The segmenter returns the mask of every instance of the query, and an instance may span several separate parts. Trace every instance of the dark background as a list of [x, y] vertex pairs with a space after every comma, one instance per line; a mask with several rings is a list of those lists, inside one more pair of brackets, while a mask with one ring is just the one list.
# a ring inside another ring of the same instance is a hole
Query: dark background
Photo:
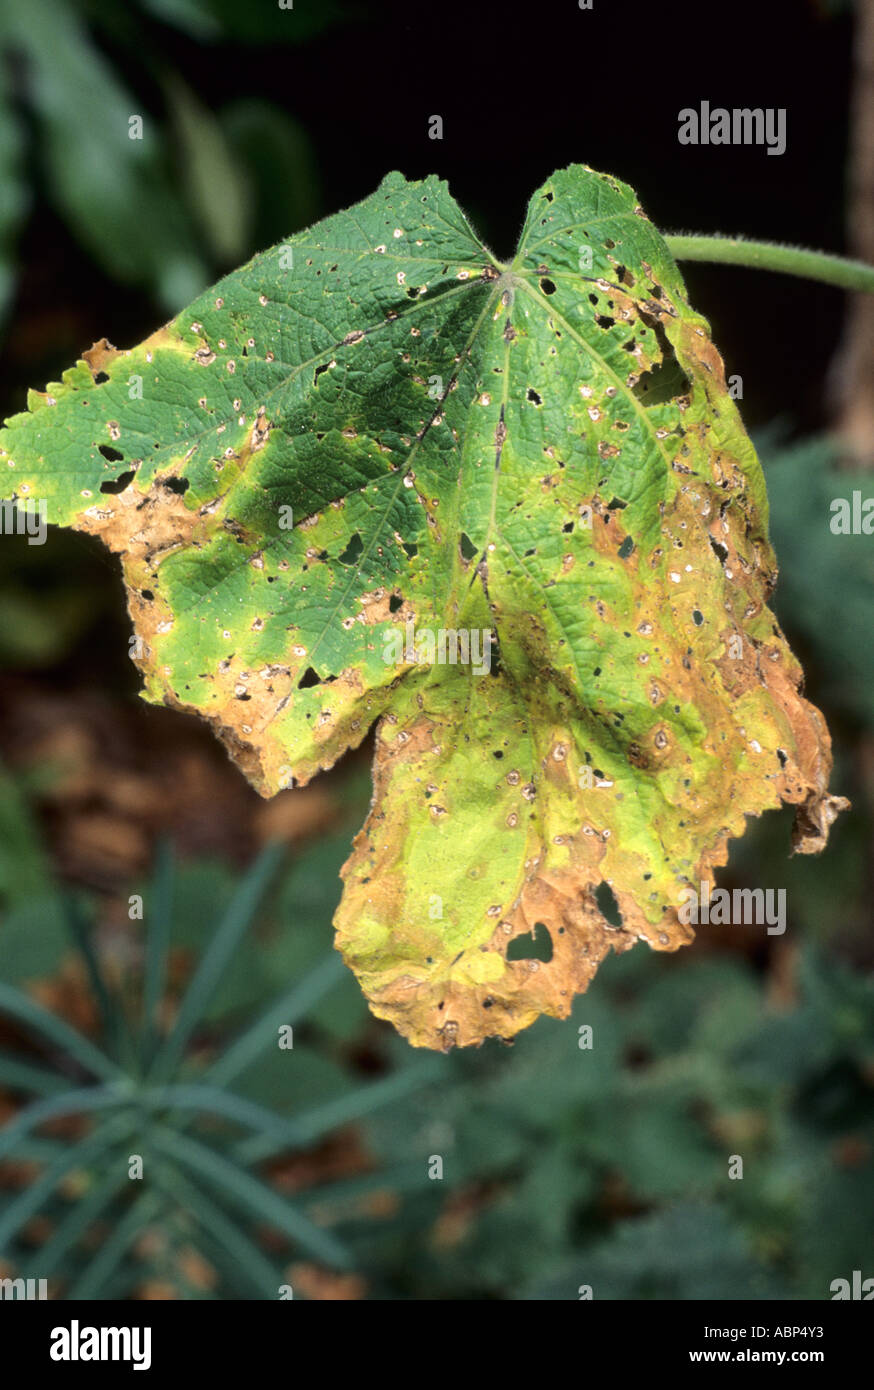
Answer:
[[[544, 0], [530, 7], [484, 4], [343, 6], [298, 0], [293, 11], [277, 13], [270, 0], [240, 6], [240, 36], [207, 44], [111, 7], [105, 49], [146, 109], [161, 110], [161, 92], [148, 67], [177, 69], [213, 111], [246, 93], [265, 99], [296, 118], [306, 133], [317, 168], [319, 214], [364, 198], [392, 168], [412, 178], [438, 172], [497, 255], [511, 255], [531, 192], [555, 169], [579, 161], [616, 174], [636, 188], [650, 217], [664, 230], [738, 233], [839, 251], [845, 248], [845, 184], [852, 25], [848, 7], [819, 0], [771, 0], [714, 8], [683, 0], [647, 4], [597, 0], [592, 11], [580, 11], [574, 0]], [[747, 420], [752, 427], [783, 411], [809, 431], [827, 419], [825, 381], [842, 325], [842, 298], [826, 288], [733, 269], [691, 267], [686, 270], [694, 301], [709, 316], [729, 369], [744, 376]], [[104, 334], [119, 346], [135, 342], [155, 326], [153, 304], [106, 281], [53, 213], [37, 178], [37, 198], [27, 230], [28, 262], [17, 307], [25, 322], [77, 312], [53, 363], [9, 342], [0, 362], [7, 396]], [[705, 99], [714, 105], [787, 108], [788, 148], [777, 158], [761, 147], [684, 147], [676, 140], [678, 111]], [[258, 231], [275, 241], [295, 228], [276, 225], [262, 206], [249, 251], [262, 249]], [[428, 117], [443, 116], [443, 141], [428, 139]], [[260, 18], [267, 38], [254, 44]]]

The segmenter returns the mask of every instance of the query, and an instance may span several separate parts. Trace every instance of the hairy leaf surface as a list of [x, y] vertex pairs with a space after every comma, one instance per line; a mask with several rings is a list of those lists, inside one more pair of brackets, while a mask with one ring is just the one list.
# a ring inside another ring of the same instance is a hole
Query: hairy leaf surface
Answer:
[[503, 265], [480, 243], [442, 182], [389, 176], [373, 196], [250, 261], [137, 348], [119, 353], [103, 340], [0, 434], [0, 470], [7, 498], [46, 499], [49, 520], [99, 535], [121, 558], [146, 698], [202, 714], [262, 794], [307, 781], [376, 729], [374, 805], [345, 868], [337, 942], [376, 1011], [418, 1046], [442, 1047], [513, 1035], [543, 1012], [564, 1016], [605, 955], [641, 940], [670, 951], [692, 938], [678, 911], [686, 888], [710, 881], [748, 816], [789, 801], [797, 805], [795, 849], [821, 849], [842, 799], [829, 796], [830, 742], [821, 715], [799, 695], [800, 671], [766, 603], [775, 580], [762, 472], [725, 385], [722, 362], [663, 241], [626, 185], [580, 165], [555, 174], [533, 197], [514, 261]]

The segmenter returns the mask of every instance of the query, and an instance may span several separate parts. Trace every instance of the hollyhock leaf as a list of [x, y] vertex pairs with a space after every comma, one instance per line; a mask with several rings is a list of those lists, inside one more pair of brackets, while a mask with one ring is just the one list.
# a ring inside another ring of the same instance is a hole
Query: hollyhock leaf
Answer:
[[581, 165], [557, 173], [533, 196], [515, 258], [503, 265], [480, 243], [440, 179], [410, 182], [392, 173], [370, 198], [251, 260], [138, 347], [121, 353], [104, 340], [2, 430], [0, 462], [7, 497], [46, 504], [48, 520], [97, 534], [120, 556], [147, 699], [201, 714], [263, 795], [310, 779], [375, 730], [374, 804], [344, 869], [337, 942], [376, 1012], [416, 1045], [439, 1048], [513, 1035], [543, 1013], [564, 1017], [607, 953], [642, 941], [671, 951], [693, 938], [684, 903], [725, 862], [728, 840], [744, 833], [745, 817], [791, 801], [796, 807], [795, 849], [818, 851], [843, 800], [829, 795], [830, 741], [820, 713], [799, 694], [801, 673], [767, 604], [776, 576], [762, 472], [726, 385], [722, 363], [664, 242], [625, 184]]

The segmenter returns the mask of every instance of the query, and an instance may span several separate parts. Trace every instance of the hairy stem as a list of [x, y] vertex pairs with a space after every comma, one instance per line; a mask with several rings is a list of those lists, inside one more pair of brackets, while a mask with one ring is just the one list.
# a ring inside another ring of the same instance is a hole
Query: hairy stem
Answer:
[[806, 249], [727, 236], [668, 235], [664, 238], [676, 259], [733, 264], [790, 274], [831, 284], [845, 289], [874, 293], [874, 267], [863, 262]]

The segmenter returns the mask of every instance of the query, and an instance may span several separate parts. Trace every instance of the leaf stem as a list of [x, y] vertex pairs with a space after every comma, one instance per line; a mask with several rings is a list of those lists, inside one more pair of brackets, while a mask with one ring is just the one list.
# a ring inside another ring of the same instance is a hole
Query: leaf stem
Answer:
[[874, 293], [874, 267], [863, 262], [812, 250], [768, 242], [753, 241], [738, 237], [670, 234], [664, 237], [675, 259], [733, 264], [785, 273], [830, 284], [844, 289]]

